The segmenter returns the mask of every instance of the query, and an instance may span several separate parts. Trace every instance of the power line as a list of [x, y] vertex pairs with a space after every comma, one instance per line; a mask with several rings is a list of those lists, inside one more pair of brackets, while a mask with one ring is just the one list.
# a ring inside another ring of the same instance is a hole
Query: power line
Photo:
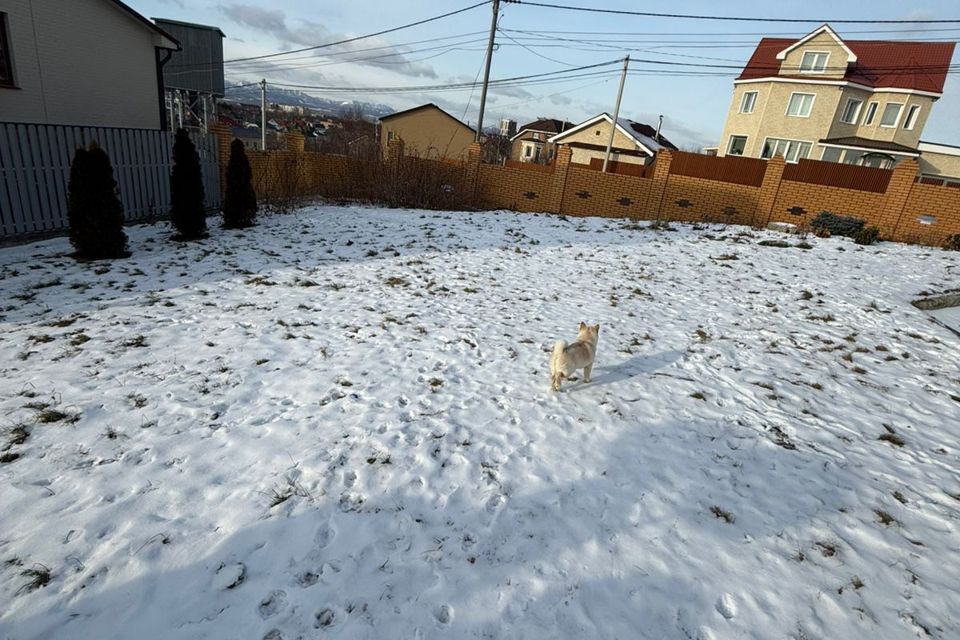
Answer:
[[612, 9], [553, 4], [523, 0], [509, 0], [514, 4], [573, 11], [662, 18], [726, 21], [789, 23], [875, 24], [960, 24], [960, 19], [903, 19], [881, 20], [844, 19], [832, 19], [770, 18], [739, 16], [727, 16], [663, 13]]

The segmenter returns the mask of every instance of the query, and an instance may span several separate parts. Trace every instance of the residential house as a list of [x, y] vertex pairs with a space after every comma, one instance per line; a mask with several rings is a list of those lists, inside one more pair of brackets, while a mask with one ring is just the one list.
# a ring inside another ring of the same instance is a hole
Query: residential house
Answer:
[[922, 175], [927, 178], [943, 180], [952, 186], [960, 187], [960, 147], [952, 145], [920, 141], [918, 148], [920, 155], [920, 170]]
[[434, 159], [450, 159], [465, 160], [468, 154], [468, 147], [475, 140], [476, 134], [475, 130], [434, 104], [430, 103], [381, 117], [379, 139], [381, 150], [385, 154], [389, 143], [395, 140], [403, 141], [405, 154]]
[[778, 153], [791, 163], [804, 158], [888, 168], [904, 158], [920, 156], [919, 140], [935, 102], [941, 98], [955, 43], [860, 40], [844, 40], [827, 24], [799, 39], [763, 38], [734, 84], [733, 97], [717, 154], [768, 158]]
[[550, 164], [555, 156], [556, 145], [547, 140], [555, 135], [573, 127], [572, 123], [565, 121], [549, 118], [542, 118], [524, 125], [511, 137], [511, 160], [522, 162], [531, 162], [543, 164]]
[[[677, 147], [651, 126], [620, 117], [616, 124], [610, 160], [617, 163], [644, 165], [650, 164], [659, 150], [664, 149], [677, 150]], [[592, 160], [603, 161], [613, 125], [613, 118], [608, 113], [602, 113], [573, 127], [551, 137], [546, 141], [556, 145], [568, 145], [572, 150], [571, 163], [590, 165]]]
[[166, 128], [161, 67], [179, 44], [174, 38], [119, 0], [0, 0], [0, 121], [9, 122], [159, 129]]

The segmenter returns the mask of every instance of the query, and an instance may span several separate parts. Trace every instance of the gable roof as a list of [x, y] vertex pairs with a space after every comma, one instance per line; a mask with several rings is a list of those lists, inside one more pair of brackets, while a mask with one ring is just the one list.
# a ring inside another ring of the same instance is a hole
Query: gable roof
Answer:
[[161, 38], [158, 47], [168, 49], [179, 51], [181, 48], [179, 41], [161, 28], [133, 9], [123, 1], [119, 0], [108, 0], [114, 5], [145, 27], [149, 29]]
[[537, 120], [524, 125], [520, 127], [516, 134], [511, 139], [511, 141], [516, 139], [526, 131], [534, 131], [554, 134], [562, 132], [573, 127], [573, 123], [563, 120], [548, 118], [541, 118]]
[[[921, 42], [862, 40], [847, 40], [842, 42], [856, 55], [857, 62], [847, 66], [843, 80], [873, 88], [894, 88], [929, 92], [942, 94], [955, 46], [953, 42]], [[812, 74], [780, 75], [780, 53], [799, 41], [781, 38], [763, 38], [736, 81], [767, 79], [773, 77], [795, 79], [816, 80], [817, 76]]]
[[417, 111], [428, 109], [434, 109], [453, 120], [460, 125], [468, 129], [472, 132], [476, 133], [476, 130], [442, 109], [433, 103], [426, 103], [426, 104], [390, 114], [379, 118], [380, 122], [387, 120], [403, 115], [407, 115]]
[[[675, 145], [661, 135], [655, 139], [656, 130], [648, 125], [620, 117], [617, 121], [616, 129], [634, 141], [635, 146], [650, 155], [654, 155], [659, 150], [663, 148], [677, 150]], [[597, 123], [602, 120], [609, 122], [614, 121], [610, 115], [604, 112], [576, 126], [548, 139], [552, 143], [561, 143], [563, 139]]]
[[833, 29], [827, 23], [810, 33], [778, 53], [777, 60], [784, 60], [789, 52], [801, 46], [807, 42], [820, 35], [825, 33], [832, 37], [848, 55], [848, 63], [853, 63], [857, 61], [857, 55], [850, 49]]

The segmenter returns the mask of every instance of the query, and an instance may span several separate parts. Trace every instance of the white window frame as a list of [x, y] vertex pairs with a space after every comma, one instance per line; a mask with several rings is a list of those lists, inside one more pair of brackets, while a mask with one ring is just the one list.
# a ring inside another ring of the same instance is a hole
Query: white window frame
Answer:
[[907, 109], [907, 114], [903, 123], [903, 128], [906, 130], [913, 130], [919, 117], [921, 109], [921, 105], [917, 104], [911, 104]]
[[[790, 144], [797, 144], [798, 146], [797, 150], [798, 152], [791, 161], [788, 157], [789, 153], [784, 154], [784, 160], [789, 163], [797, 163], [801, 159], [809, 159], [814, 149], [814, 141], [790, 139], [771, 137], [765, 137], [760, 152], [760, 159], [771, 159], [776, 153], [771, 154], [768, 158], [763, 158], [763, 151], [770, 140], [774, 140], [788, 142], [787, 147], [788, 153], [790, 148]], [[799, 155], [799, 145], [803, 144], [808, 144], [810, 147], [807, 155], [803, 158], [798, 157]]]
[[[739, 109], [739, 113], [744, 114], [750, 114], [754, 113], [758, 96], [758, 91], [748, 91], [743, 93]], [[748, 112], [745, 107], [747, 102], [748, 96], [753, 96], [753, 101]]]
[[[802, 52], [801, 61], [799, 67], [799, 73], [804, 74], [825, 74], [829, 66], [830, 52], [826, 51], [810, 50]], [[823, 68], [818, 70], [814, 68], [808, 70], [804, 70], [804, 62], [808, 55], [820, 55], [825, 56], [823, 64]]]
[[[816, 97], [816, 93], [802, 92], [792, 92], [789, 97], [785, 115], [788, 117], [793, 117], [808, 118], [811, 116]], [[811, 99], [809, 109], [806, 115], [796, 114], [790, 114], [790, 107], [795, 96], [811, 96]]]
[[[856, 125], [859, 119], [863, 107], [864, 101], [863, 99], [851, 97], [847, 99], [844, 108], [841, 112], [840, 122], [847, 124]], [[844, 117], [852, 102], [856, 102], [859, 103], [851, 119], [845, 121]]]
[[524, 158], [532, 158], [533, 154], [534, 144], [526, 143], [521, 146], [523, 147], [522, 156]]
[[[905, 103], [891, 102], [887, 102], [884, 106], [884, 111], [881, 116], [878, 126], [882, 128], [898, 128], [902, 114], [904, 109]], [[883, 116], [888, 107], [895, 105], [899, 107], [894, 123], [887, 125], [883, 124]]]
[[[745, 155], [747, 142], [749, 141], [749, 136], [745, 135], [731, 134], [728, 138], [728, 143], [726, 151], [726, 155], [732, 155], [736, 157], [744, 157]], [[736, 154], [731, 154], [730, 151], [734, 138], [743, 138], [744, 142], [744, 153], [738, 155]]]
[[877, 113], [879, 110], [879, 101], [870, 101], [867, 106], [867, 108], [864, 113], [864, 118], [861, 126], [872, 126], [876, 118]]

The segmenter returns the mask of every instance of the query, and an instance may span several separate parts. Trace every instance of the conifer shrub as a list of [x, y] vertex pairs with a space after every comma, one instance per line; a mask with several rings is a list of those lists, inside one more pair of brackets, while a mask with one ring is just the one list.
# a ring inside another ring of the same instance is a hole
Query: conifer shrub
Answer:
[[942, 247], [947, 250], [960, 251], [960, 234], [954, 234], [947, 237]]
[[254, 225], [258, 207], [256, 194], [252, 184], [252, 173], [243, 142], [235, 138], [231, 145], [231, 152], [226, 174], [225, 196], [222, 207], [223, 219], [223, 227], [228, 228], [246, 228]]
[[204, 201], [205, 197], [199, 156], [188, 132], [184, 129], [179, 129], [176, 134], [173, 150], [173, 167], [170, 178], [171, 198], [170, 218], [177, 231], [177, 239], [190, 240], [205, 237], [206, 225]]
[[875, 226], [867, 227], [862, 229], [855, 235], [854, 240], [855, 243], [861, 245], [873, 245], [879, 238], [880, 232], [879, 228]]
[[89, 260], [122, 258], [130, 255], [127, 249], [127, 237], [123, 228], [124, 220], [123, 207], [118, 195], [117, 187], [109, 155], [92, 142], [87, 149], [78, 148], [72, 161], [68, 186], [68, 218], [71, 245], [75, 248], [75, 258]]
[[825, 211], [819, 214], [811, 221], [810, 226], [816, 231], [822, 229], [828, 231], [830, 235], [837, 235], [853, 238], [864, 228], [866, 221], [862, 219], [851, 216], [840, 215]]

